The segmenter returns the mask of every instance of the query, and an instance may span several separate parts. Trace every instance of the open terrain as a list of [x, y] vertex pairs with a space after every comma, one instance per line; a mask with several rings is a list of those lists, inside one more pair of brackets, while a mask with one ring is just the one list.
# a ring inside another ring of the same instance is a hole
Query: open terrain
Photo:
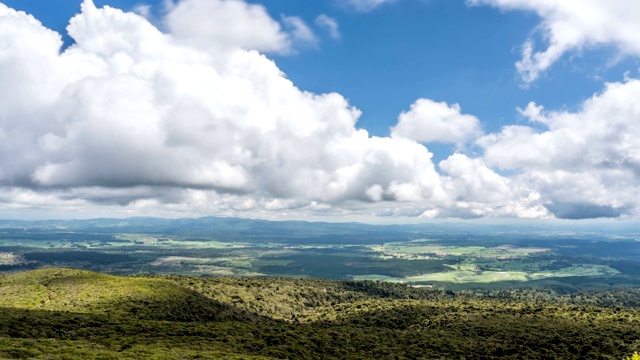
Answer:
[[633, 228], [601, 231], [574, 231], [566, 229], [515, 229], [481, 226], [420, 225], [392, 226], [282, 222], [212, 218], [171, 220], [147, 218], [32, 222], [0, 221], [0, 358], [15, 359], [365, 359], [549, 359], [622, 359], [640, 349], [640, 242]]
[[100, 219], [80, 221], [46, 221], [34, 222], [0, 221], [0, 273], [55, 266], [60, 266], [118, 274], [168, 274], [247, 277], [266, 276], [347, 280], [381, 280], [423, 287], [450, 289], [552, 288], [564, 292], [640, 286], [640, 234], [635, 228], [605, 229], [538, 228], [443, 224], [390, 226], [377, 226], [351, 223], [341, 224], [295, 222], [272, 222], [257, 220], [212, 218], [170, 220], [153, 218], [132, 218], [128, 219]]

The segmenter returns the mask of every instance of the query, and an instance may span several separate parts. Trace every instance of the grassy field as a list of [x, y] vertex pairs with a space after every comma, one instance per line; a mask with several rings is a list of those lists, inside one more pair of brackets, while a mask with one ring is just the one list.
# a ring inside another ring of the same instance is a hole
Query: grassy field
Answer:
[[561, 269], [555, 271], [535, 272], [513, 271], [484, 271], [473, 269], [473, 265], [468, 265], [451, 271], [434, 273], [405, 277], [394, 277], [379, 275], [368, 275], [354, 276], [354, 280], [377, 280], [410, 284], [430, 282], [449, 283], [486, 283], [510, 281], [518, 281], [523, 282], [542, 279], [552, 278], [575, 277], [593, 277], [618, 275], [620, 272], [608, 266], [600, 265], [579, 265]]

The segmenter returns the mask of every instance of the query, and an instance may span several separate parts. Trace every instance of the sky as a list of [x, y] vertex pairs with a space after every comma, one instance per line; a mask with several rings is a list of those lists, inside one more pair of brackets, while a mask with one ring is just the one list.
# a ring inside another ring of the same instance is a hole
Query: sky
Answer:
[[151, 216], [176, 217], [213, 216], [395, 223], [482, 219], [488, 221], [603, 220], [637, 221], [640, 214], [640, 4], [635, 0], [323, 0], [308, 1], [290, 0], [0, 0], [0, 218], [65, 218]]

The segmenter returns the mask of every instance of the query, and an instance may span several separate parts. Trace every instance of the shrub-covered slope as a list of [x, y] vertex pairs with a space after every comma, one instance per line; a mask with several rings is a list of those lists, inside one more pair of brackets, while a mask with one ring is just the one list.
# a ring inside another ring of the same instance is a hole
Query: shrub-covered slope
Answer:
[[178, 321], [201, 321], [256, 320], [254, 315], [235, 307], [224, 304], [212, 298], [178, 285], [168, 279], [133, 277], [122, 277], [80, 270], [64, 269], [43, 269], [8, 275], [0, 278], [0, 307], [22, 309], [59, 311], [94, 314], [105, 314], [113, 317], [134, 316], [139, 319]]
[[[145, 358], [168, 359], [454, 359], [553, 359], [622, 359], [640, 349], [640, 312], [634, 307], [602, 307], [562, 303], [567, 301], [526, 302], [527, 296], [484, 298], [473, 295], [411, 288], [396, 284], [369, 282], [344, 282], [304, 279], [240, 279], [167, 276], [141, 277], [122, 277], [69, 269], [45, 269], [0, 277], [0, 358], [49, 359], [140, 359]], [[611, 292], [602, 297], [616, 296]]]

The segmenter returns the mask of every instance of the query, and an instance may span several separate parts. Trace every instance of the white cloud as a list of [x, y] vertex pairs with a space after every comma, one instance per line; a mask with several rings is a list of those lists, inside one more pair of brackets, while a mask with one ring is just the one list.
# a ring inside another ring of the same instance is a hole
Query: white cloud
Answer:
[[[640, 109], [635, 100], [640, 97], [640, 79], [609, 85], [606, 90], [587, 101], [579, 112], [551, 112], [533, 103], [520, 111], [537, 126], [509, 126], [498, 133], [483, 135], [477, 143], [485, 153], [480, 159], [456, 153], [435, 167], [431, 152], [418, 141], [466, 142], [481, 134], [478, 119], [462, 113], [459, 106], [422, 99], [401, 115], [391, 137], [373, 137], [356, 126], [360, 112], [337, 93], [315, 94], [299, 90], [270, 59], [256, 51], [230, 46], [218, 52], [181, 34], [163, 33], [141, 16], [111, 8], [97, 8], [85, 0], [81, 13], [71, 20], [67, 30], [75, 43], [61, 53], [62, 38], [32, 17], [0, 5], [0, 157], [0, 209], [49, 209], [57, 211], [107, 211], [111, 214], [218, 215], [284, 216], [303, 214], [335, 217], [356, 216], [468, 217], [491, 216], [545, 217], [552, 213], [560, 217], [637, 216], [640, 170]], [[495, 167], [514, 171], [516, 175], [501, 174]]]
[[462, 114], [460, 106], [457, 103], [450, 106], [444, 102], [437, 102], [427, 99], [419, 99], [412, 105], [409, 111], [401, 113], [398, 119], [398, 124], [392, 128], [392, 137], [399, 138], [406, 138], [425, 143], [436, 142], [443, 143], [462, 144], [476, 137], [481, 134], [480, 123], [478, 119], [472, 115]]
[[362, 12], [368, 12], [373, 10], [385, 4], [392, 3], [398, 0], [343, 0], [339, 2], [341, 5], [345, 5], [357, 11]]
[[320, 14], [322, 15], [317, 16], [315, 20], [315, 24], [326, 29], [330, 37], [335, 40], [339, 40], [341, 37], [337, 20], [324, 14]]
[[547, 127], [543, 132], [527, 126], [507, 126], [501, 132], [484, 136], [477, 142], [484, 150], [484, 161], [491, 166], [520, 171], [513, 179], [538, 190], [542, 196], [542, 202], [559, 216], [569, 217], [610, 216], [636, 213], [638, 204], [636, 193], [640, 193], [640, 124], [640, 107], [637, 101], [640, 97], [640, 80], [633, 79], [625, 82], [608, 84], [605, 90], [584, 102], [581, 109], [575, 112], [561, 111], [546, 112], [542, 107], [530, 103], [521, 113], [534, 121]]
[[[449, 198], [427, 148], [411, 140], [373, 137], [355, 127], [360, 113], [339, 94], [314, 94], [298, 90], [269, 59], [257, 52], [230, 48], [217, 54], [181, 35], [163, 34], [141, 16], [106, 7], [99, 9], [86, 0], [80, 13], [71, 20], [67, 30], [76, 43], [60, 54], [61, 37], [25, 14], [0, 6], [0, 41], [7, 45], [0, 49], [0, 131], [4, 140], [0, 144], [0, 186], [5, 207], [22, 202], [24, 206], [74, 208], [87, 204], [122, 207], [131, 210], [166, 208], [170, 210], [221, 214], [291, 208], [320, 213], [361, 212], [366, 214], [384, 212], [421, 214], [425, 206], [435, 208], [448, 205]], [[403, 203], [407, 205], [386, 205], [381, 203]]]
[[140, 5], [139, 5], [134, 8], [134, 12], [146, 18], [149, 18], [151, 15], [151, 6], [147, 4], [142, 4]]
[[294, 43], [297, 43], [306, 46], [316, 47], [318, 45], [319, 41], [317, 37], [304, 21], [300, 18], [295, 16], [282, 16], [282, 20], [285, 26], [289, 31], [291, 37]]
[[640, 57], [640, 2], [633, 0], [570, 0], [566, 1], [550, 0], [466, 0], [471, 4], [476, 5], [485, 4], [508, 10], [516, 10], [533, 11], [541, 17], [542, 21], [537, 30], [541, 32], [544, 39], [548, 44], [545, 50], [536, 52], [533, 40], [528, 40], [523, 46], [523, 58], [516, 65], [523, 79], [527, 83], [533, 82], [565, 53], [602, 45], [614, 45], [622, 54]]
[[200, 47], [208, 48], [213, 47], [233, 48], [237, 47], [264, 52], [287, 53], [291, 51], [291, 40], [288, 34], [283, 31], [279, 23], [273, 19], [262, 5], [250, 4], [237, 0], [182, 0], [176, 4], [172, 3], [166, 21], [168, 27], [173, 35], [182, 41], [187, 41]]
[[446, 210], [449, 216], [462, 217], [515, 216], [523, 218], [537, 218], [549, 216], [549, 211], [539, 203], [540, 196], [538, 192], [524, 184], [517, 183], [508, 178], [498, 174], [485, 165], [481, 159], [474, 159], [462, 154], [454, 154], [439, 164], [440, 169], [448, 176], [445, 181], [447, 193], [456, 195], [452, 198], [453, 203]]

